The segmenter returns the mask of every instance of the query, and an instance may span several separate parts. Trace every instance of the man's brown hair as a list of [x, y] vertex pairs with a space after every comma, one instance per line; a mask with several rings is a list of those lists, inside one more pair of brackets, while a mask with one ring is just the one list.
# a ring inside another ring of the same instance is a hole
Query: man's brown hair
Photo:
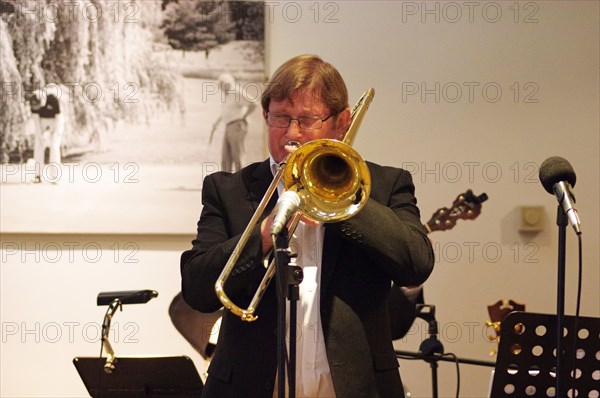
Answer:
[[348, 92], [344, 80], [336, 68], [315, 55], [301, 55], [290, 59], [284, 63], [275, 71], [271, 80], [262, 95], [261, 100], [263, 110], [268, 111], [271, 100], [276, 101], [291, 99], [295, 92], [300, 89], [306, 89], [316, 95], [329, 109], [334, 114], [338, 114], [348, 107]]

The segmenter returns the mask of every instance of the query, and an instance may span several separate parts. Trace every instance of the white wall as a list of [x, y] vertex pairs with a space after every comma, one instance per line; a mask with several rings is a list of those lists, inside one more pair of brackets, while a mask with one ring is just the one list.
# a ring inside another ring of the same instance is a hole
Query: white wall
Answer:
[[[319, 2], [298, 2], [303, 17], [296, 23], [295, 7], [287, 5], [287, 22], [283, 21], [285, 6], [273, 7], [274, 22], [270, 27], [270, 63], [273, 67], [297, 53], [317, 53], [340, 68], [355, 101], [368, 86], [377, 91], [354, 146], [368, 159], [412, 170], [424, 222], [438, 207], [449, 206], [459, 193], [471, 189], [477, 194], [486, 192], [490, 199], [483, 204], [482, 213], [475, 221], [460, 221], [452, 231], [432, 233], [431, 238], [437, 250], [437, 267], [426, 285], [425, 301], [436, 306], [442, 341], [447, 351], [468, 359], [494, 360], [487, 354], [493, 346], [485, 340], [484, 322], [488, 319], [487, 307], [502, 298], [524, 302], [530, 312], [554, 313], [556, 308], [557, 243], [555, 222], [556, 200], [545, 192], [537, 179], [538, 167], [546, 157], [558, 155], [570, 160], [577, 174], [577, 205], [585, 227], [582, 314], [596, 317], [600, 315], [598, 235], [599, 106], [598, 23], [598, 2], [376, 2]], [[430, 371], [427, 363], [401, 361], [403, 379], [415, 397], [431, 396]], [[490, 368], [461, 365], [461, 397], [485, 397], [490, 379]], [[545, 207], [545, 230], [536, 234], [519, 233], [518, 208], [524, 205]], [[569, 229], [566, 313], [574, 314], [576, 277], [576, 239]], [[456, 376], [453, 364], [441, 364], [439, 371], [440, 396], [454, 396]], [[418, 320], [406, 342], [398, 342], [397, 348], [415, 352], [427, 330], [424, 322]]]
[[[545, 192], [537, 179], [538, 165], [549, 156], [558, 155], [570, 160], [577, 174], [576, 197], [584, 235], [584, 273], [582, 315], [599, 317], [599, 154], [599, 7], [597, 2], [393, 2], [340, 1], [334, 2], [268, 2], [268, 63], [271, 71], [284, 60], [299, 53], [316, 53], [339, 67], [347, 82], [353, 103], [368, 86], [377, 92], [354, 146], [370, 161], [408, 168], [413, 174], [424, 222], [439, 207], [449, 206], [458, 194], [470, 189], [490, 196], [476, 221], [461, 220], [452, 231], [431, 233], [438, 257], [435, 271], [426, 285], [426, 302], [436, 305], [441, 340], [447, 351], [464, 358], [492, 360], [488, 353], [493, 346], [484, 339], [483, 323], [488, 319], [486, 306], [506, 298], [526, 303], [528, 311], [553, 313], [556, 301], [556, 200]], [[202, 371], [202, 361], [172, 327], [167, 314], [168, 304], [179, 288], [178, 255], [187, 248], [191, 236], [46, 235], [3, 234], [2, 241], [1, 295], [2, 349], [0, 364], [0, 397], [81, 397], [86, 393], [71, 362], [73, 357], [98, 355], [100, 346], [93, 339], [104, 310], [94, 305], [98, 291], [145, 288], [159, 290], [159, 297], [143, 306], [128, 306], [114, 317], [120, 340], [112, 344], [119, 355], [189, 355]], [[415, 397], [431, 396], [429, 366], [423, 362], [401, 361], [403, 379]], [[461, 397], [482, 397], [487, 395], [490, 368], [461, 365]], [[518, 232], [518, 208], [524, 205], [544, 206], [545, 229], [536, 235]], [[574, 313], [576, 278], [576, 241], [569, 229], [566, 313]], [[441, 364], [439, 371], [440, 396], [454, 396], [456, 377], [453, 364]], [[410, 336], [396, 347], [415, 352], [427, 329], [418, 320]]]
[[85, 397], [87, 392], [72, 362], [74, 357], [97, 357], [100, 352], [100, 330], [107, 306], [96, 307], [96, 297], [99, 292], [142, 289], [158, 290], [158, 297], [143, 305], [126, 305], [114, 315], [109, 339], [117, 356], [173, 356], [188, 355], [194, 362], [200, 373], [204, 371], [204, 361], [185, 341], [174, 328], [168, 316], [168, 305], [180, 289], [179, 270], [179, 255], [187, 246], [187, 239], [180, 236], [74, 235], [2, 235], [1, 301], [2, 335], [0, 397]]

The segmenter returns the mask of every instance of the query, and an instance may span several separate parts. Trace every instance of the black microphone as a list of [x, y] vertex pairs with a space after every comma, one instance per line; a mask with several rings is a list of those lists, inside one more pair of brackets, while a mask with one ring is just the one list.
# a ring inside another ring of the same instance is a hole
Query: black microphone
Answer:
[[576, 175], [572, 166], [565, 158], [554, 156], [547, 159], [541, 164], [539, 172], [539, 178], [546, 191], [555, 195], [559, 203], [562, 207], [570, 223], [573, 227], [577, 235], [581, 235], [581, 226], [577, 211], [575, 207], [575, 198], [572, 189], [575, 185], [576, 181]]
[[275, 235], [279, 234], [286, 224], [289, 219], [295, 212], [298, 208], [300, 204], [300, 198], [296, 192], [292, 191], [285, 191], [279, 198], [276, 205], [276, 211], [274, 219], [271, 228], [271, 235]]
[[97, 305], [100, 306], [105, 305], [109, 305], [117, 299], [119, 300], [121, 304], [135, 304], [146, 303], [153, 298], [155, 298], [158, 296], [158, 292], [151, 290], [133, 290], [131, 291], [122, 291], [102, 292], [98, 294], [97, 299]]

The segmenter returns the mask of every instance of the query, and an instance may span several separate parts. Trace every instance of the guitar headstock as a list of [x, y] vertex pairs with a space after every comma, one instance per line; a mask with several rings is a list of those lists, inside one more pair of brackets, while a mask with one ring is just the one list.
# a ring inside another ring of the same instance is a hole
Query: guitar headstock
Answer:
[[484, 193], [476, 197], [470, 189], [457, 197], [453, 203], [451, 208], [444, 207], [439, 209], [434, 213], [429, 221], [425, 225], [428, 232], [449, 230], [455, 226], [458, 219], [475, 219], [481, 212], [481, 203], [488, 199], [487, 195]]
[[[490, 319], [485, 324], [488, 329], [492, 327], [493, 333], [488, 333], [488, 341], [499, 343], [501, 334], [501, 323], [512, 311], [525, 311], [525, 304], [517, 302], [511, 299], [508, 300], [500, 300], [494, 304], [487, 306]], [[496, 354], [496, 349], [491, 349], [490, 355]]]

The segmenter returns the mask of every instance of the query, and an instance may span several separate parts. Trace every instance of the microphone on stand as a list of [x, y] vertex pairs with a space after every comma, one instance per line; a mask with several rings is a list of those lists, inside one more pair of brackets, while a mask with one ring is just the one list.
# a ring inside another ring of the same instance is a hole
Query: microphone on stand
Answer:
[[[563, 334], [565, 319], [564, 311], [565, 299], [566, 240], [566, 232], [567, 218], [578, 236], [581, 249], [581, 227], [575, 204], [575, 200], [572, 189], [576, 182], [576, 175], [570, 163], [564, 158], [555, 156], [547, 159], [540, 165], [539, 178], [546, 191], [555, 195], [559, 203], [557, 214], [558, 238], [558, 264], [557, 287], [557, 315], [556, 338], [556, 397], [565, 396], [564, 387], [566, 371], [563, 371], [564, 345]], [[578, 318], [579, 310], [579, 290], [576, 315]], [[579, 289], [582, 285], [579, 279]], [[581, 251], [580, 253], [580, 267], [581, 265]], [[575, 339], [573, 345], [575, 346]], [[581, 279], [581, 267], [580, 274]]]
[[276, 211], [271, 228], [271, 235], [275, 235], [279, 234], [286, 224], [292, 215], [293, 215], [300, 205], [300, 198], [296, 192], [292, 191], [285, 191], [279, 198], [276, 205]]
[[559, 203], [562, 207], [570, 223], [574, 229], [577, 235], [581, 235], [581, 226], [577, 211], [575, 207], [575, 198], [572, 189], [575, 185], [576, 181], [576, 175], [570, 163], [562, 157], [555, 156], [547, 159], [541, 164], [539, 172], [539, 178], [546, 191], [555, 195]]

